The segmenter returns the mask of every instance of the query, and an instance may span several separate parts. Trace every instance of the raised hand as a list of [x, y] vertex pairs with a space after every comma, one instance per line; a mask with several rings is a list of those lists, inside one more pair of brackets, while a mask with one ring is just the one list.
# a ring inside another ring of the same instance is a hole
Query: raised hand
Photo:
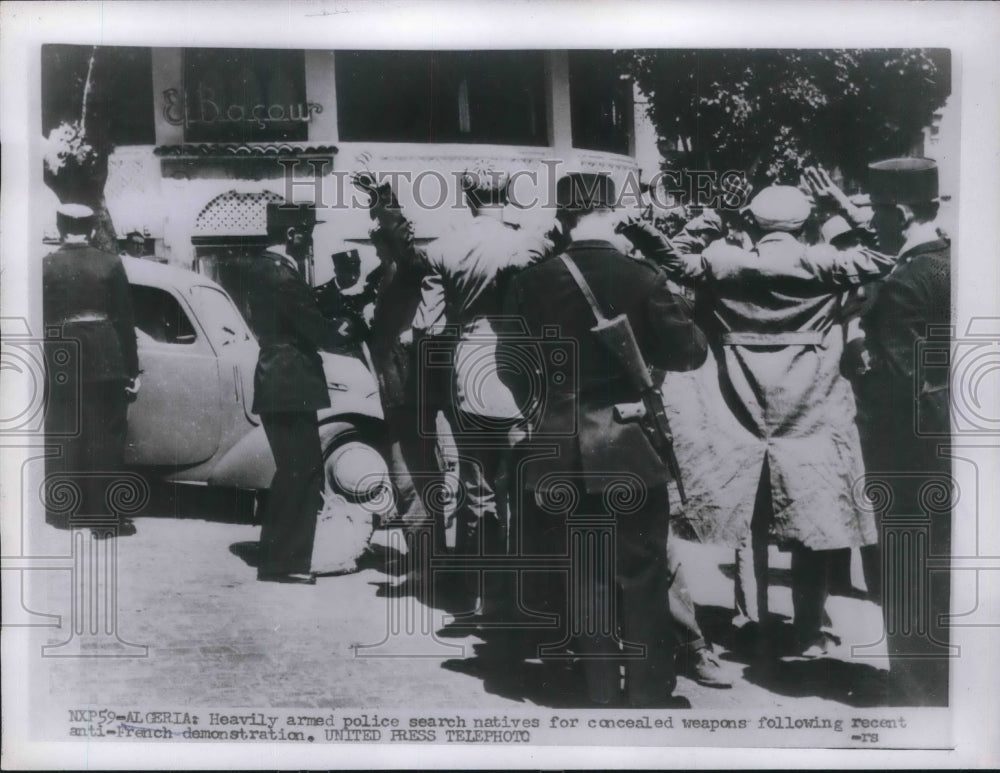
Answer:
[[812, 194], [813, 198], [826, 200], [834, 203], [842, 210], [847, 210], [852, 206], [847, 196], [834, 182], [827, 171], [821, 167], [815, 166], [806, 166], [801, 179], [803, 189]]

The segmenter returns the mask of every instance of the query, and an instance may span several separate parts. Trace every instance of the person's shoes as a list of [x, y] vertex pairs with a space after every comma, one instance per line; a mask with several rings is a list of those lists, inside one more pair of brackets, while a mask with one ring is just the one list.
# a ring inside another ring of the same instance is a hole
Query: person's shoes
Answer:
[[733, 684], [732, 678], [727, 677], [721, 664], [712, 651], [707, 647], [703, 647], [691, 653], [686, 660], [684, 669], [682, 673], [701, 685], [716, 688], [731, 688]]
[[830, 634], [821, 632], [814, 638], [802, 644], [798, 655], [803, 658], [812, 659], [823, 657], [827, 655], [833, 647], [837, 646], [841, 643], [839, 638]]
[[294, 584], [312, 585], [316, 585], [316, 575], [309, 573], [268, 573], [268, 574], [258, 574], [258, 581]]

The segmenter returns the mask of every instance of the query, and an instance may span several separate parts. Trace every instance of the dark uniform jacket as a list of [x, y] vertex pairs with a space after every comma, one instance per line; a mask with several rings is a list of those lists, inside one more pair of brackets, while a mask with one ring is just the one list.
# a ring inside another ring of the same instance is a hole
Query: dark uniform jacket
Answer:
[[335, 346], [335, 332], [332, 325], [321, 313], [312, 292], [288, 257], [276, 251], [269, 250], [255, 263], [251, 276], [250, 309], [252, 326], [259, 340], [260, 348], [254, 383], [253, 412], [311, 412], [331, 405], [319, 350]]
[[124, 381], [137, 377], [139, 369], [132, 302], [128, 280], [121, 260], [115, 255], [101, 251], [85, 244], [67, 244], [45, 258], [43, 264], [43, 314], [46, 326], [60, 326], [63, 339], [78, 339], [80, 348], [80, 379], [87, 382]]
[[[613, 413], [614, 405], [638, 401], [639, 395], [619, 362], [591, 332], [596, 318], [561, 259], [550, 258], [524, 270], [511, 280], [504, 311], [523, 319], [532, 342], [521, 341], [514, 333], [502, 336], [500, 361], [519, 362], [535, 347], [547, 362], [543, 367], [544, 389], [525, 452], [555, 447], [558, 455], [527, 462], [524, 484], [530, 489], [546, 488], [545, 479], [551, 473], [583, 471], [588, 492], [598, 492], [625, 473], [638, 476], [648, 487], [665, 485], [670, 478], [666, 468], [638, 424], [616, 422]], [[691, 319], [689, 303], [667, 289], [665, 275], [651, 264], [627, 257], [603, 239], [572, 242], [566, 250], [590, 285], [607, 318], [626, 313], [648, 366], [672, 370], [687, 370], [703, 364], [707, 353], [706, 338]], [[521, 406], [530, 401], [530, 384], [512, 377], [512, 388]], [[577, 367], [560, 365], [561, 355], [551, 356], [556, 347], [565, 349]], [[545, 327], [557, 326], [558, 339], [546, 337]]]
[[399, 336], [411, 327], [414, 316], [421, 299], [421, 283], [428, 270], [423, 264], [413, 261], [398, 261], [387, 266], [381, 280], [371, 327], [370, 348], [374, 367], [379, 383], [383, 406], [387, 408], [416, 404], [418, 391], [414, 380], [416, 373], [413, 347], [400, 342]]
[[[872, 371], [862, 379], [860, 398], [867, 461], [870, 469], [878, 471], [910, 471], [947, 469], [948, 461], [937, 457], [936, 443], [946, 442], [949, 425], [949, 394], [948, 367], [918, 367], [919, 346], [933, 345], [947, 361], [948, 336], [944, 329], [951, 324], [950, 286], [950, 243], [940, 239], [916, 246], [900, 255], [896, 269], [883, 281], [872, 308], [862, 321], [872, 359]], [[936, 327], [937, 341], [930, 337]]]

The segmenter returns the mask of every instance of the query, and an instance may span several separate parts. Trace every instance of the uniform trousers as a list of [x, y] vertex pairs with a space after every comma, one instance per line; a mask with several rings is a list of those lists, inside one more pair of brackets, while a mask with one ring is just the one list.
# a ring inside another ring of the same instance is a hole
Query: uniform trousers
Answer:
[[[457, 495], [455, 553], [459, 555], [507, 555], [510, 523], [510, 500], [507, 489], [509, 462], [508, 434], [515, 421], [481, 416], [459, 411], [454, 414], [452, 426], [458, 458], [458, 469], [461, 488]], [[465, 572], [465, 591], [473, 597], [479, 589], [482, 610], [491, 614], [510, 601], [510, 575], [505, 572], [482, 572], [482, 588], [477, 574]]]
[[[79, 381], [75, 399], [52, 400], [47, 407], [45, 422], [49, 445], [57, 445], [61, 450], [61, 456], [50, 460], [47, 466], [48, 472], [74, 477], [74, 482], [80, 489], [80, 500], [75, 512], [84, 515], [104, 515], [110, 513], [105, 499], [109, 476], [123, 468], [128, 406], [124, 380]], [[46, 519], [50, 524], [63, 528], [67, 527], [70, 513], [47, 512]]]
[[426, 429], [433, 426], [433, 415], [421, 418], [420, 413], [422, 409], [412, 405], [400, 405], [385, 409], [385, 422], [390, 435], [387, 461], [396, 495], [396, 508], [398, 516], [405, 528], [430, 527], [433, 523], [436, 540], [442, 531], [435, 519], [433, 506], [425, 494], [430, 484], [442, 477], [435, 449], [436, 437]]
[[[647, 490], [644, 504], [637, 511], [604, 517], [613, 532], [610, 547], [599, 538], [589, 518], [581, 522], [580, 517], [607, 512], [601, 494], [579, 494], [574, 512], [553, 513], [550, 507], [541, 507], [537, 499], [526, 495], [521, 523], [525, 553], [570, 557], [570, 571], [542, 571], [526, 573], [524, 595], [528, 607], [560, 616], [562, 642], [582, 658], [590, 701], [600, 704], [614, 702], [620, 694], [619, 669], [624, 664], [628, 702], [635, 706], [651, 705], [671, 697], [675, 684], [674, 655], [677, 644], [670, 615], [670, 573], [666, 549], [669, 528], [667, 488], [657, 487]], [[561, 639], [558, 633], [553, 632], [549, 641]]]
[[322, 477], [323, 463], [316, 412], [261, 412], [260, 416], [276, 464], [276, 468], [262, 517], [258, 576], [310, 572], [317, 517], [322, 505]]

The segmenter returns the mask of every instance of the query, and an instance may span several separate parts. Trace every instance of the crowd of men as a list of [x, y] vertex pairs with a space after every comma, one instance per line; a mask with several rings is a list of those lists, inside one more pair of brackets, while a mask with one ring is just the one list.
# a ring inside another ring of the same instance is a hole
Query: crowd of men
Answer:
[[[888, 701], [902, 704], [947, 705], [947, 659], [939, 656], [948, 604], [948, 572], [919, 576], [923, 558], [950, 553], [950, 516], [938, 512], [929, 524], [917, 521], [925, 476], [949, 471], [936, 446], [948, 432], [948, 383], [920, 373], [914, 355], [930, 327], [950, 325], [949, 244], [937, 227], [937, 168], [930, 160], [909, 158], [873, 163], [865, 203], [847, 198], [821, 169], [806, 169], [801, 185], [764, 187], [737, 208], [705, 209], [668, 227], [615, 211], [615, 183], [604, 173], [570, 173], [557, 182], [555, 221], [539, 234], [506, 224], [507, 178], [482, 168], [466, 175], [463, 188], [472, 219], [422, 250], [391, 188], [364, 176], [356, 182], [369, 193], [378, 266], [363, 294], [375, 307], [366, 320], [333, 285], [315, 290], [304, 279], [315, 213], [306, 207], [268, 206], [269, 247], [251, 270], [250, 321], [260, 345], [252, 409], [259, 414], [277, 466], [262, 521], [258, 575], [263, 581], [309, 584], [322, 461], [316, 411], [330, 405], [319, 350], [367, 352], [379, 384], [387, 434], [385, 448], [400, 524], [411, 537], [412, 550], [470, 559], [427, 577], [414, 570], [408, 581], [428, 588], [430, 601], [472, 620], [539, 635], [524, 619], [558, 621], [531, 645], [533, 656], [579, 659], [594, 704], [670, 705], [679, 667], [709, 686], [731, 684], [699, 629], [687, 583], [697, 581], [697, 567], [680, 567], [670, 543], [670, 519], [686, 489], [682, 514], [699, 538], [736, 548], [735, 619], [773, 656], [774, 623], [767, 610], [769, 542], [790, 551], [796, 656], [819, 658], [840, 642], [826, 621], [825, 602], [852, 548], [862, 549], [868, 592], [883, 603], [891, 668]], [[113, 327], [128, 325], [128, 315], [93, 311], [98, 287], [84, 299], [66, 290], [65, 268], [94, 224], [84, 212], [62, 212], [59, 223], [66, 243], [45, 262], [45, 310], [79, 326], [100, 350], [123, 352], [93, 401], [112, 395], [118, 417], [137, 376], [134, 335]], [[441, 481], [440, 418], [449, 426], [461, 483], [452, 509], [431, 492]], [[865, 493], [865, 476], [891, 478], [891, 505], [874, 509]], [[119, 263], [80, 254], [117, 289], [125, 280]], [[903, 589], [919, 601], [897, 604]]]

